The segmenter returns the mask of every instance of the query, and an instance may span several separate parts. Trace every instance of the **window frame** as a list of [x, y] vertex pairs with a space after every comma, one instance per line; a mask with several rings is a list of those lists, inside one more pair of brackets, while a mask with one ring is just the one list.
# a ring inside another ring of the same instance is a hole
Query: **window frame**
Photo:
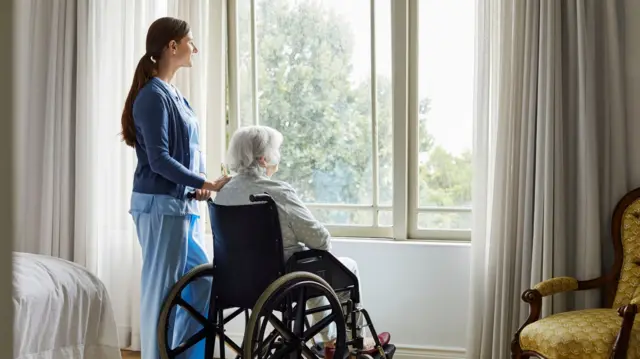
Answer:
[[[373, 226], [359, 225], [324, 225], [334, 237], [377, 239], [435, 241], [456, 241], [467, 242], [471, 240], [471, 229], [418, 229], [418, 218], [420, 213], [441, 212], [459, 212], [470, 213], [472, 209], [464, 207], [419, 206], [418, 199], [419, 186], [418, 145], [418, 131], [408, 131], [418, 127], [418, 94], [419, 30], [418, 7], [419, 0], [395, 1], [389, 0], [391, 4], [391, 38], [392, 60], [391, 67], [392, 77], [393, 187], [393, 200], [391, 205], [381, 205], [377, 203], [379, 191], [378, 160], [377, 106], [376, 41], [376, 0], [369, 0], [371, 58], [372, 142], [373, 187], [372, 204], [366, 205], [307, 203], [308, 208], [350, 209], [369, 210], [373, 212]], [[230, 134], [238, 128], [239, 103], [238, 42], [238, 0], [227, 0], [227, 28], [226, 35], [227, 51], [226, 66], [228, 97], [227, 124], [226, 133]], [[256, 53], [256, 27], [255, 0], [245, 0], [250, 2], [251, 59], [252, 116], [255, 123], [259, 123], [258, 106], [258, 85]], [[389, 211], [393, 214], [391, 226], [379, 226], [379, 211]]]

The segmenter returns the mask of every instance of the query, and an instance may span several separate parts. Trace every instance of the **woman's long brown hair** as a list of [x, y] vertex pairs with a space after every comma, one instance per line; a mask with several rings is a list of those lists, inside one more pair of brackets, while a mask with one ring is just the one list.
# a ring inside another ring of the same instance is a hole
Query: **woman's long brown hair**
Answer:
[[135, 71], [132, 83], [127, 97], [124, 106], [121, 119], [122, 129], [121, 135], [124, 142], [131, 147], [135, 147], [136, 141], [136, 131], [133, 116], [133, 108], [134, 102], [139, 92], [156, 73], [158, 61], [160, 61], [166, 47], [172, 40], [178, 42], [188, 35], [190, 28], [187, 22], [182, 20], [170, 17], [163, 17], [153, 22], [148, 30], [146, 41], [146, 52], [139, 61]]

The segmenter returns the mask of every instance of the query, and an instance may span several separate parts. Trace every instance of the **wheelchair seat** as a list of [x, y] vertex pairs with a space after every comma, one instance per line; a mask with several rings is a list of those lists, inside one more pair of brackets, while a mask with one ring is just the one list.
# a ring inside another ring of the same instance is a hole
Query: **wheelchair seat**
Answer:
[[[236, 358], [298, 358], [302, 357], [321, 358], [323, 354], [313, 349], [316, 343], [307, 344], [324, 328], [330, 325], [336, 325], [336, 358], [348, 356], [347, 344], [354, 346], [352, 354], [364, 358], [369, 356], [359, 354], [358, 349], [362, 347], [362, 339], [352, 334], [352, 341], [346, 341], [347, 329], [356, 334], [355, 321], [355, 311], [362, 311], [373, 334], [375, 330], [366, 311], [353, 305], [359, 302], [360, 296], [357, 277], [329, 252], [316, 250], [307, 250], [295, 253], [285, 262], [277, 204], [268, 194], [250, 195], [251, 204], [232, 206], [218, 205], [209, 200], [208, 207], [214, 243], [214, 254], [213, 263], [194, 268], [175, 285], [164, 304], [158, 328], [161, 359], [172, 359], [200, 340], [206, 340], [206, 358], [212, 358], [214, 353], [214, 342], [219, 339], [220, 359], [225, 359], [225, 344], [231, 347], [236, 354]], [[171, 309], [180, 306], [186, 308], [203, 326], [202, 333], [172, 348], [166, 335]], [[180, 293], [190, 281], [204, 276], [210, 277], [212, 285], [207, 318], [192, 312], [182, 299]], [[243, 343], [239, 345], [225, 335], [225, 324], [243, 312], [245, 315], [245, 331]], [[328, 305], [307, 309], [306, 302], [314, 297], [326, 297]], [[311, 325], [306, 317], [313, 312], [329, 312], [320, 322]], [[396, 348], [387, 344], [375, 357], [392, 358]], [[335, 293], [349, 291], [349, 300], [342, 304]], [[236, 310], [230, 315], [224, 315], [230, 308]], [[375, 335], [376, 344], [380, 345]]]

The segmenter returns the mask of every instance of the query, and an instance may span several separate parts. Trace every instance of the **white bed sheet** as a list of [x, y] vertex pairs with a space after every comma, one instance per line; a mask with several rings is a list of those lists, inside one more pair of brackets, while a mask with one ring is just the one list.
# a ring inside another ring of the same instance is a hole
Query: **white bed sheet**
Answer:
[[82, 266], [57, 258], [48, 256], [13, 252], [14, 351], [14, 359], [121, 359], [116, 326], [112, 306], [104, 284]]

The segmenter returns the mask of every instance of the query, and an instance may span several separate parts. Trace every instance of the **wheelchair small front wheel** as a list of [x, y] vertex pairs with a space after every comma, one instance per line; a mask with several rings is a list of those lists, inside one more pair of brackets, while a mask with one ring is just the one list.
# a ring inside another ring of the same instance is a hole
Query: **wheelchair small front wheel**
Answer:
[[[254, 306], [244, 336], [243, 359], [266, 358], [318, 358], [311, 348], [313, 337], [332, 324], [335, 324], [336, 332], [335, 352], [334, 358], [342, 358], [346, 353], [346, 324], [340, 301], [329, 284], [319, 276], [308, 272], [293, 272], [280, 277], [269, 286], [262, 294]], [[315, 309], [306, 309], [309, 296], [326, 299], [325, 305]], [[320, 311], [324, 312], [323, 318], [313, 325], [307, 326], [307, 315]], [[266, 335], [267, 324], [274, 328]], [[282, 312], [282, 319], [278, 318], [274, 312]]]

